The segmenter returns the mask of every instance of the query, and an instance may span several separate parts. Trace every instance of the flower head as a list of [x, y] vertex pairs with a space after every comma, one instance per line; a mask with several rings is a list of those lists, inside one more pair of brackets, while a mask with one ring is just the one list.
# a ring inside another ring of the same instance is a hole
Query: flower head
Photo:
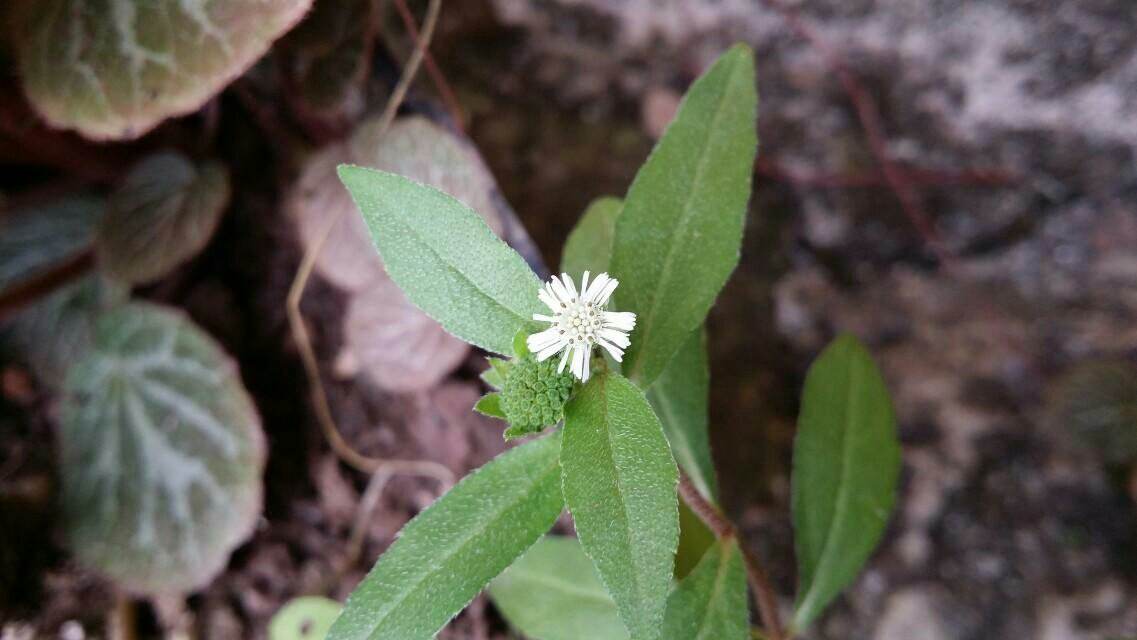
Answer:
[[534, 314], [533, 319], [550, 323], [551, 327], [527, 337], [527, 347], [535, 354], [538, 361], [543, 361], [558, 353], [563, 353], [557, 371], [562, 372], [571, 358], [571, 370], [574, 376], [583, 382], [589, 379], [589, 365], [593, 345], [600, 345], [617, 361], [621, 361], [624, 351], [630, 343], [627, 333], [635, 327], [635, 314], [630, 312], [611, 312], [605, 308], [619, 282], [602, 272], [589, 284], [589, 272], [584, 272], [579, 293], [569, 275], [554, 276], [538, 292], [539, 299], [552, 310], [553, 315]]

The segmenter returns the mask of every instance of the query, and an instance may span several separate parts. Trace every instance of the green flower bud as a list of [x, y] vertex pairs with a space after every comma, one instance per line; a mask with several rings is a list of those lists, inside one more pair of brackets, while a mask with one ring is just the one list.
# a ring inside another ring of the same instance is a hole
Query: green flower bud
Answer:
[[557, 374], [557, 362], [555, 358], [538, 363], [533, 355], [528, 355], [514, 362], [505, 380], [501, 393], [501, 407], [511, 427], [506, 433], [507, 438], [539, 432], [545, 427], [556, 424], [563, 416], [563, 407], [571, 395], [574, 380], [570, 373]]

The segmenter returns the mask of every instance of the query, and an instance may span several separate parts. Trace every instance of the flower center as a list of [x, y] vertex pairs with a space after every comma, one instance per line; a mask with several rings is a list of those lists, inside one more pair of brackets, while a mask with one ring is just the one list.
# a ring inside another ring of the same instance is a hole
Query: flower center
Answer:
[[591, 303], [584, 303], [578, 298], [574, 298], [568, 303], [562, 303], [562, 310], [556, 317], [560, 334], [571, 342], [580, 343], [591, 343], [596, 341], [596, 333], [601, 327], [600, 309]]

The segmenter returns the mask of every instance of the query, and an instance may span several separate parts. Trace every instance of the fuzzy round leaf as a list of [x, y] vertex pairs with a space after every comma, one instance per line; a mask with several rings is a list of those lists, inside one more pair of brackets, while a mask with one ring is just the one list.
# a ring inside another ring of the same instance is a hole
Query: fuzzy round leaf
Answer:
[[62, 387], [69, 368], [85, 355], [90, 346], [95, 323], [104, 295], [103, 284], [97, 276], [87, 276], [56, 291], [19, 312], [0, 334], [0, 339], [5, 347], [11, 349], [32, 371], [40, 382], [54, 389]]
[[103, 572], [131, 591], [146, 593], [183, 593], [203, 586], [225, 566], [230, 551], [251, 533], [262, 499], [261, 477], [265, 453], [259, 417], [237, 374], [235, 364], [216, 343], [182, 315], [152, 304], [131, 303], [98, 318], [90, 352], [71, 369], [67, 379], [60, 424], [62, 498], [69, 543], [78, 560]]
[[1051, 422], [1061, 430], [1067, 431], [1079, 445], [1091, 451], [1100, 458], [1111, 464], [1127, 464], [1137, 459], [1137, 368], [1125, 361], [1098, 361], [1084, 363], [1074, 368], [1060, 379], [1049, 399], [1048, 411]]
[[0, 216], [0, 291], [22, 283], [78, 254], [88, 246], [95, 227], [104, 211], [103, 200], [90, 196], [74, 196], [61, 199], [46, 205], [32, 209], [7, 212]]
[[196, 255], [206, 246], [217, 227], [230, 196], [229, 172], [218, 162], [208, 162], [198, 168], [179, 153], [161, 153], [146, 158], [130, 171], [123, 184], [112, 194], [97, 233], [97, 251], [102, 268], [113, 277], [130, 284], [143, 284], [153, 282]]
[[19, 4], [14, 19], [17, 61], [26, 96], [43, 118], [54, 127], [72, 129], [93, 140], [138, 138], [166, 118], [194, 111], [264, 54], [273, 41], [295, 24], [312, 5], [309, 0], [39, 0]]

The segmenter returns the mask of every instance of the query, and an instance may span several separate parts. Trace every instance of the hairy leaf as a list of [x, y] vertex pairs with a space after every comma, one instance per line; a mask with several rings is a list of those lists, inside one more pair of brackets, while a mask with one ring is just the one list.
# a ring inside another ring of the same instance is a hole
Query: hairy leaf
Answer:
[[705, 331], [699, 330], [691, 334], [648, 392], [647, 396], [663, 426], [673, 453], [680, 467], [690, 478], [693, 484], [705, 498], [715, 504], [718, 498], [717, 480], [711, 455], [708, 428], [709, 369], [705, 340]]
[[236, 367], [216, 343], [180, 314], [149, 303], [130, 303], [98, 318], [90, 352], [72, 368], [67, 378], [59, 438], [63, 475], [62, 498], [70, 546], [81, 561], [100, 570], [127, 588], [147, 593], [184, 592], [202, 586], [225, 566], [230, 551], [250, 534], [260, 508], [264, 445], [258, 415], [237, 374]]
[[144, 134], [168, 117], [193, 112], [262, 56], [274, 40], [296, 23], [311, 5], [311, 0], [37, 0], [18, 7], [14, 22], [18, 66], [27, 97], [42, 117], [55, 127], [75, 130], [92, 139], [132, 139]]
[[717, 295], [738, 262], [756, 147], [756, 99], [753, 54], [745, 45], [736, 45], [726, 52], [689, 90], [675, 118], [633, 181], [616, 222], [610, 273], [622, 283], [614, 295], [614, 308], [637, 313], [637, 326], [623, 364], [623, 373], [646, 390], [654, 382], [689, 335], [702, 324]]
[[6, 212], [0, 216], [0, 291], [19, 285], [74, 257], [89, 247], [95, 228], [104, 211], [104, 201], [92, 196], [72, 196], [37, 208]]
[[879, 540], [893, 506], [900, 465], [900, 450], [896, 435], [895, 420], [887, 388], [869, 353], [854, 337], [841, 336], [828, 346], [812, 365], [806, 377], [793, 456], [792, 502], [799, 575], [799, 590], [794, 618], [795, 627], [802, 630], [852, 581]]
[[591, 561], [585, 554], [575, 538], [559, 536], [545, 536], [490, 584], [489, 593], [494, 603], [508, 621], [527, 637], [536, 640], [627, 640], [628, 634], [618, 616], [614, 603], [602, 584]]
[[474, 410], [487, 416], [502, 419], [506, 419], [505, 413], [501, 406], [501, 393], [490, 393], [482, 397], [474, 406]]
[[565, 408], [564, 446], [561, 458], [564, 497], [574, 519], [580, 542], [595, 564], [616, 605], [633, 640], [657, 638], [672, 577], [679, 532], [676, 490], [678, 471], [659, 422], [640, 390], [615, 373], [598, 375], [581, 388]]
[[342, 607], [338, 602], [323, 597], [313, 596], [305, 596], [291, 600], [275, 614], [270, 621], [268, 629], [268, 640], [323, 640]]
[[564, 246], [561, 264], [561, 271], [578, 278], [586, 270], [596, 274], [606, 271], [610, 264], [615, 222], [622, 206], [622, 200], [614, 197], [602, 197], [592, 201], [569, 235]]
[[668, 599], [662, 637], [689, 640], [748, 640], [749, 634], [746, 576], [740, 552], [735, 539], [719, 540], [710, 547], [694, 570], [680, 582]]
[[167, 152], [149, 156], [132, 169], [121, 186], [112, 194], [96, 235], [97, 252], [101, 266], [110, 276], [131, 284], [146, 284], [161, 278], [174, 268], [198, 254], [207, 244], [217, 227], [230, 195], [228, 172], [219, 162], [208, 162], [197, 168], [181, 153]]
[[404, 527], [399, 536], [349, 598], [328, 636], [329, 640], [427, 639], [432, 637], [488, 583], [542, 536], [552, 525], [564, 507], [559, 486], [558, 460], [562, 441], [559, 433], [521, 445], [503, 454], [470, 475]]
[[477, 346], [503, 354], [512, 354], [513, 336], [543, 308], [536, 295], [541, 283], [522, 258], [494, 235], [477, 214], [455, 199], [437, 190], [397, 175], [344, 164], [338, 172], [361, 211], [390, 276], [403, 290], [409, 299], [453, 334]]
[[680, 534], [675, 563], [675, 578], [680, 580], [686, 577], [702, 559], [708, 549], [717, 539], [715, 535], [700, 518], [690, 508], [685, 501], [679, 500], [679, 518]]

